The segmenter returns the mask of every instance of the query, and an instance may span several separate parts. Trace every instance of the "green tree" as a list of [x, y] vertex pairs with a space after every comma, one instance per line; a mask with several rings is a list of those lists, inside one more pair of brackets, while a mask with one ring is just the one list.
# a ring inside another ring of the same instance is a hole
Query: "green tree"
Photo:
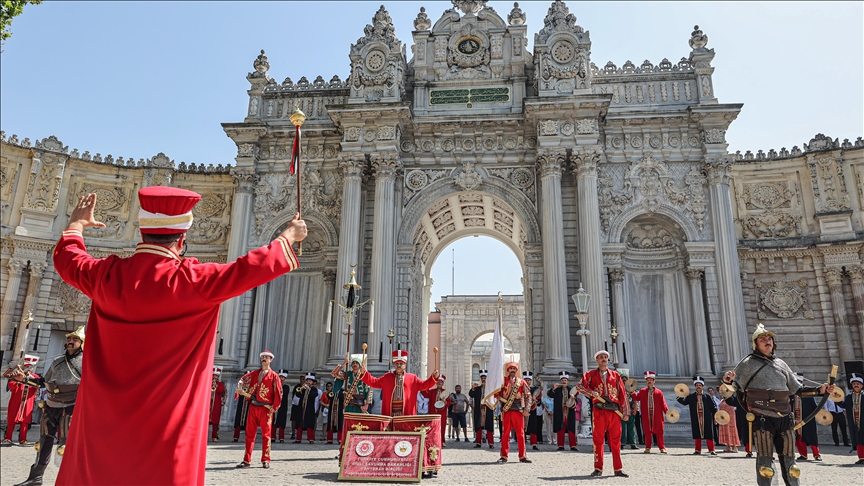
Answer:
[[11, 27], [12, 19], [22, 13], [25, 5], [30, 4], [41, 4], [42, 0], [0, 0], [0, 43], [4, 43], [13, 33], [8, 29]]

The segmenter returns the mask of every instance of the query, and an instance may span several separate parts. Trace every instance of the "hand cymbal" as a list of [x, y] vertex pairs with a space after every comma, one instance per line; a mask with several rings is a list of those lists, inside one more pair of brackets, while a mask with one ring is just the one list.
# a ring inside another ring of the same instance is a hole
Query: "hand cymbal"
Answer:
[[730, 417], [728, 413], [724, 410], [720, 410], [714, 414], [714, 420], [720, 425], [727, 425], [730, 421]]
[[687, 385], [683, 383], [678, 383], [680, 384], [676, 385], [674, 389], [675, 393], [678, 397], [682, 397], [682, 398], [687, 396], [690, 394], [690, 390], [688, 386]]
[[818, 412], [815, 418], [816, 422], [820, 425], [826, 426], [831, 424], [833, 421], [833, 417], [831, 413], [824, 409]]
[[730, 386], [726, 384], [721, 384], [719, 388], [719, 394], [720, 394], [722, 398], [727, 399], [731, 397], [734, 393], [735, 392], [734, 387]]
[[625, 383], [625, 388], [627, 392], [631, 393], [637, 390], [638, 384], [637, 385], [637, 380], [634, 378], [629, 378]]
[[839, 387], [835, 386], [834, 390], [831, 393], [829, 398], [834, 402], [842, 402], [845, 398], [845, 393], [843, 389]]
[[669, 409], [666, 413], [666, 419], [671, 423], [676, 423], [679, 421], [680, 417], [680, 413], [675, 409]]

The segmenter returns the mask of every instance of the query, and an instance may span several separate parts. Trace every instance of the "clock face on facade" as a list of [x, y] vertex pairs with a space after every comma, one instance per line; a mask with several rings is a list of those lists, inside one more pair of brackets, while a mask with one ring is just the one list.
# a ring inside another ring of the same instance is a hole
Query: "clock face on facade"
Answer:
[[475, 54], [479, 52], [483, 43], [476, 37], [472, 36], [468, 36], [459, 40], [457, 43], [457, 51], [462, 54], [470, 56]]

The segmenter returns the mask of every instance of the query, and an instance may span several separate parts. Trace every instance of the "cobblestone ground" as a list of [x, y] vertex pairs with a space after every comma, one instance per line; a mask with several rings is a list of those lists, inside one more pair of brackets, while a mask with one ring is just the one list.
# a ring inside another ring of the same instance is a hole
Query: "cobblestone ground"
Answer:
[[[444, 451], [444, 467], [437, 477], [423, 482], [434, 485], [496, 484], [539, 484], [560, 485], [600, 483], [639, 485], [735, 485], [755, 484], [755, 460], [746, 458], [743, 451], [736, 454], [720, 452], [716, 457], [706, 455], [694, 456], [691, 444], [678, 443], [670, 446], [668, 455], [660, 455], [655, 448], [650, 456], [629, 448], [623, 452], [624, 471], [630, 475], [629, 479], [612, 477], [611, 456], [607, 451], [604, 476], [600, 478], [588, 477], [593, 470], [591, 446], [581, 439], [578, 452], [558, 452], [553, 445], [540, 445], [541, 451], [527, 451], [532, 464], [519, 464], [514, 443], [511, 449], [510, 463], [500, 465], [495, 463], [499, 456], [498, 446], [492, 451], [485, 445], [480, 449], [474, 448], [474, 443], [450, 442]], [[269, 484], [278, 485], [303, 485], [337, 483], [337, 445], [313, 444], [273, 444], [271, 469], [260, 468], [260, 443], [256, 444], [252, 468], [235, 470], [243, 455], [242, 436], [240, 443], [234, 443], [223, 433], [223, 442], [209, 444], [206, 484], [234, 486]], [[823, 462], [808, 461], [799, 463], [802, 471], [801, 484], [864, 485], [864, 467], [853, 465], [857, 458], [847, 447], [822, 446]], [[13, 445], [0, 448], [0, 486], [8, 486], [24, 480], [36, 454], [32, 447]], [[46, 471], [45, 485], [53, 485], [58, 470], [52, 463]], [[118, 460], [123, 461], [122, 445], [118, 445]], [[30, 440], [36, 440], [36, 432], [30, 431]]]

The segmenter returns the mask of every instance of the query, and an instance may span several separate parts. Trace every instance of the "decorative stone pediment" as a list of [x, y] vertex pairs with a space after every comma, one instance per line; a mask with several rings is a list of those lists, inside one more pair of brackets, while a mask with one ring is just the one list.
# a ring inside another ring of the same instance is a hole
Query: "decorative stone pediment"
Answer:
[[348, 103], [383, 102], [401, 101], [404, 91], [404, 74], [407, 68], [406, 64], [405, 47], [395, 34], [395, 28], [388, 12], [382, 5], [373, 17], [372, 24], [368, 24], [364, 30], [365, 35], [352, 45], [349, 56], [351, 60], [351, 75], [348, 80], [350, 91]]
[[759, 295], [759, 301], [758, 318], [762, 320], [772, 318], [764, 311], [769, 311], [777, 317], [782, 319], [797, 318], [813, 319], [814, 315], [810, 307], [807, 291], [808, 287], [808, 279], [803, 278], [795, 280], [767, 280], [755, 279], [754, 285]]
[[556, 0], [549, 8], [544, 21], [544, 28], [535, 35], [534, 57], [535, 61], [535, 83], [540, 96], [552, 96], [572, 93], [578, 90], [591, 90], [590, 51], [591, 44], [589, 33], [576, 24], [576, 17], [569, 10], [564, 2]]

